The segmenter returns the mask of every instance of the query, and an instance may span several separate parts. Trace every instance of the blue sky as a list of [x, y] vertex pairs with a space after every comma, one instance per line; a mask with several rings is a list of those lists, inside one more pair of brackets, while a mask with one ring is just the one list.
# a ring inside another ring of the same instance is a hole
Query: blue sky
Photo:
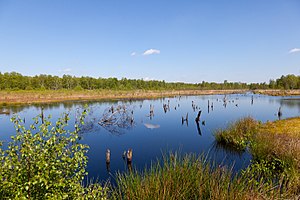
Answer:
[[293, 73], [300, 75], [300, 0], [210, 0], [204, 1], [180, 0], [155, 0], [149, 1], [135, 0], [90, 0], [86, 1], [66, 0], [0, 0], [0, 72], [16, 71], [26, 75], [46, 74], [59, 75], [68, 74], [78, 76], [133, 78], [153, 79], [170, 81], [197, 82], [205, 81], [224, 82], [222, 80], [248, 82], [268, 82], [270, 78], [278, 78], [282, 75]]

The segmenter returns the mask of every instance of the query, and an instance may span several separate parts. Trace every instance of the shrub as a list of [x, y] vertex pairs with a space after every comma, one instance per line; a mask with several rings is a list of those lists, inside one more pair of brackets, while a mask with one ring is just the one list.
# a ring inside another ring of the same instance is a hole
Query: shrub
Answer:
[[78, 140], [78, 133], [82, 124], [84, 124], [84, 118], [86, 114], [86, 109], [81, 116], [79, 122], [75, 124], [75, 130], [72, 132], [65, 129], [69, 120], [68, 115], [64, 115], [53, 126], [50, 121], [50, 116], [40, 123], [41, 116], [36, 117], [29, 129], [26, 129], [20, 117], [14, 117], [10, 120], [15, 124], [16, 135], [12, 137], [12, 142], [9, 143], [7, 149], [0, 148], [0, 195], [2, 199], [68, 199], [89, 198], [89, 196], [105, 197], [105, 190], [99, 185], [84, 187], [82, 183], [84, 177], [87, 173], [85, 169], [87, 162], [87, 158], [86, 153], [88, 149], [87, 145], [80, 144]]

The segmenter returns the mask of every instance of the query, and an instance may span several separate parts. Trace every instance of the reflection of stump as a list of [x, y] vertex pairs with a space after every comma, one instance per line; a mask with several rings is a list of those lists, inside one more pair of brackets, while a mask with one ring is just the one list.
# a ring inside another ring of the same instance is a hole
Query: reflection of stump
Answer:
[[280, 106], [278, 110], [278, 117], [280, 121], [282, 115], [281, 106]]
[[131, 163], [132, 161], [132, 149], [129, 149], [127, 152], [127, 163]]
[[126, 150], [124, 151], [122, 156], [123, 160], [125, 160], [126, 154]]
[[199, 123], [202, 110], [201, 112], [201, 109], [198, 113], [197, 117], [196, 117], [195, 121]]
[[109, 164], [110, 162], [110, 150], [108, 148], [106, 151], [106, 163]]
[[41, 110], [41, 119], [43, 125], [44, 123], [44, 107], [42, 107]]
[[197, 129], [199, 135], [202, 135], [199, 123], [199, 121], [196, 121]]
[[129, 172], [132, 172], [132, 162], [128, 162], [127, 165]]
[[110, 163], [106, 163], [106, 169], [109, 174], [110, 172]]

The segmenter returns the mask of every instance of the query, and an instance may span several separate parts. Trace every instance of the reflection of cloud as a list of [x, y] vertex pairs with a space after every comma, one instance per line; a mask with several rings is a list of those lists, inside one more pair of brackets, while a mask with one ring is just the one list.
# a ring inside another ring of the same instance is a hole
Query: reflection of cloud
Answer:
[[70, 72], [71, 70], [71, 68], [67, 68], [59, 70], [59, 72]]
[[160, 128], [160, 125], [151, 124], [145, 123], [144, 122], [144, 126], [149, 129], [153, 129]]
[[294, 48], [290, 50], [289, 53], [293, 53], [300, 52], [300, 49], [298, 48]]
[[129, 55], [134, 56], [136, 55], [136, 52], [133, 52]]
[[143, 54], [144, 55], [149, 55], [156, 54], [160, 54], [160, 50], [154, 49], [150, 49], [146, 50]]

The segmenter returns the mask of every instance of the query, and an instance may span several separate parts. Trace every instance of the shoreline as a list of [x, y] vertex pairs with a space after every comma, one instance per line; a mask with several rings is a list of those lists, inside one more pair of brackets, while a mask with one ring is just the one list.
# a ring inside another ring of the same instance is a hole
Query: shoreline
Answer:
[[253, 90], [254, 95], [255, 94], [259, 94], [273, 96], [295, 96], [300, 95], [300, 89], [290, 90], [273, 89], [255, 89], [257, 90]]
[[230, 94], [245, 93], [251, 90], [165, 90], [161, 91], [157, 90], [135, 90], [125, 91], [103, 90], [85, 90], [81, 91], [69, 90], [61, 90], [55, 91], [51, 90], [39, 91], [35, 91], [33, 90], [29, 91], [23, 90], [25, 91], [0, 91], [0, 105], [4, 106], [8, 105], [12, 105], [42, 103], [50, 103], [70, 101], [77, 101], [100, 100], [122, 100], [149, 99], [167, 97], [171, 97], [185, 95], [183, 96], [198, 95], [205, 95]]
[[231, 90], [127, 90], [129, 91], [123, 90], [83, 90], [79, 91], [73, 90], [51, 90], [37, 91], [33, 90], [11, 91], [0, 91], [0, 106], [13, 105], [19, 105], [41, 103], [53, 103], [71, 101], [82, 101], [105, 100], [129, 100], [146, 99], [150, 99], [168, 97], [172, 97], [184, 95], [184, 96], [201, 95], [217, 95], [234, 94], [250, 92], [257, 94], [275, 96], [287, 96], [300, 95], [300, 90], [256, 90], [236, 89]]

